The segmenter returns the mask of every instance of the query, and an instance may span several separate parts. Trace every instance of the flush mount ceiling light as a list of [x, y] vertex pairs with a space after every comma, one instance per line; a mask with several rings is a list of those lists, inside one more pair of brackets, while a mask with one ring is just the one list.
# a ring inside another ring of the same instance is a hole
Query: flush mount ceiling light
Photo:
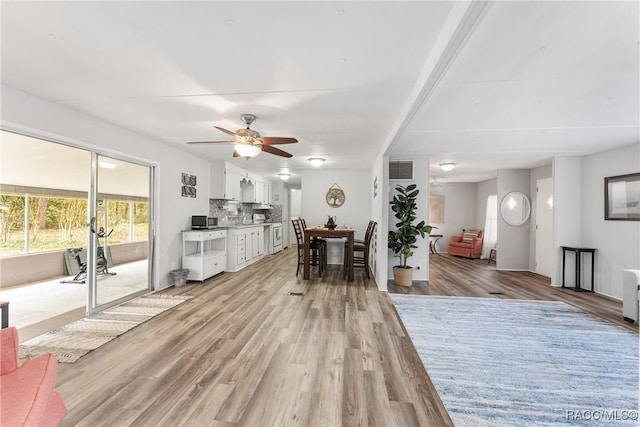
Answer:
[[117, 164], [109, 162], [103, 161], [101, 161], [98, 163], [100, 167], [107, 169], [115, 169], [117, 166]]
[[292, 174], [283, 172], [278, 174], [281, 180], [285, 181], [289, 179], [291, 175]]
[[449, 171], [453, 170], [456, 166], [456, 164], [454, 163], [441, 163], [439, 165], [443, 171]]
[[238, 155], [242, 157], [251, 158], [255, 157], [260, 154], [262, 150], [260, 146], [256, 145], [241, 143], [233, 143], [234, 148]]
[[311, 164], [312, 166], [317, 167], [321, 166], [325, 161], [325, 159], [324, 158], [314, 157], [313, 158], [309, 158], [308, 160]]

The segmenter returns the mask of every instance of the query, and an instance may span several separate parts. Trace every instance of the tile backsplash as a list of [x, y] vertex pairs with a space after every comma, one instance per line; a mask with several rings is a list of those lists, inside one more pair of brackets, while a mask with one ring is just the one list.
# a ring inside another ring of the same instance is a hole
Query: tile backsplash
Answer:
[[229, 225], [248, 224], [252, 223], [252, 216], [254, 212], [259, 213], [264, 213], [266, 217], [267, 222], [282, 222], [282, 206], [272, 205], [273, 209], [254, 209], [252, 203], [241, 203], [218, 199], [210, 199], [209, 216], [218, 218], [218, 225]]

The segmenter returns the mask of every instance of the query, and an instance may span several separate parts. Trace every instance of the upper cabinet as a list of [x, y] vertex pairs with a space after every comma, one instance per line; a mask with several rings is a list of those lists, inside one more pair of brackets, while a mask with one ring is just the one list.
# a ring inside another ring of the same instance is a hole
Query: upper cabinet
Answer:
[[223, 199], [241, 201], [242, 199], [241, 182], [246, 173], [241, 169], [222, 161], [212, 161], [210, 164], [210, 199]]
[[242, 197], [241, 184], [243, 178], [242, 174], [232, 169], [225, 169], [225, 198], [233, 200], [240, 201]]
[[212, 161], [210, 164], [210, 199], [219, 199], [234, 200], [245, 203], [271, 204], [273, 200], [272, 193], [272, 183], [260, 176], [248, 174], [247, 171], [227, 162], [219, 161]]
[[241, 183], [242, 198], [242, 202], [247, 203], [251, 203], [255, 202], [256, 194], [256, 181], [254, 176], [248, 176], [242, 180]]
[[249, 203], [270, 204], [271, 200], [270, 196], [271, 190], [271, 182], [259, 176], [254, 175], [250, 175], [242, 181], [242, 202]]

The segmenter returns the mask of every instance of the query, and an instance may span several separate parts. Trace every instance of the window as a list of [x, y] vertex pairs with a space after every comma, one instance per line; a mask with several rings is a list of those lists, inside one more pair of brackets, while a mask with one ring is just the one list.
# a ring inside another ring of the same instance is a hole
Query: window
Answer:
[[[86, 221], [87, 215], [87, 199], [69, 198], [62, 198], [42, 196], [0, 194], [0, 256], [7, 256], [27, 253], [31, 253], [85, 246], [87, 241]], [[25, 227], [26, 218], [29, 226]]]

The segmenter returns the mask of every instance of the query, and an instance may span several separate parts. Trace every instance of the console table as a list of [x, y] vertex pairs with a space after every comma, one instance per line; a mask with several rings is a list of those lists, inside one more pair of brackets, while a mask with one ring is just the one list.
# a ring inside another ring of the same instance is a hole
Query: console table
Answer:
[[[575, 284], [574, 291], [585, 291], [594, 292], [594, 275], [595, 253], [598, 249], [590, 248], [581, 248], [577, 247], [561, 246], [563, 252], [562, 261], [562, 287], [565, 288], [565, 266], [566, 252], [571, 252], [575, 253]], [[591, 254], [591, 284], [590, 289], [583, 289], [581, 286], [581, 276], [582, 254], [584, 253]]]
[[439, 255], [437, 251], [437, 246], [436, 248], [437, 241], [443, 237], [443, 235], [439, 234], [430, 234], [429, 237], [430, 238], [429, 243], [429, 248], [431, 253], [434, 254]]

